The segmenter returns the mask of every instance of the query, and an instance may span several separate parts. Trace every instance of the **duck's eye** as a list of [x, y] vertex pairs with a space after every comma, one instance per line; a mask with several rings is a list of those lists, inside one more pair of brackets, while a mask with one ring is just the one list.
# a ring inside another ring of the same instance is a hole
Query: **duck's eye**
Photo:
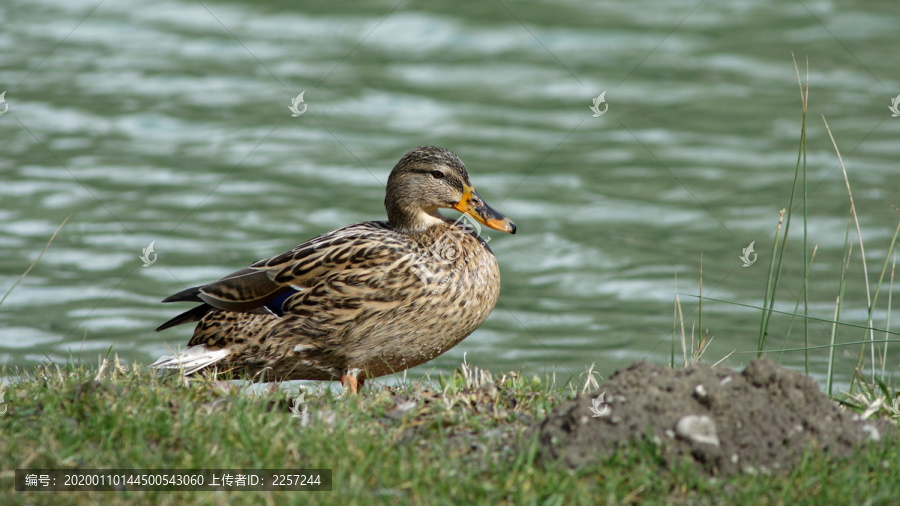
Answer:
[[435, 170], [431, 172], [431, 175], [436, 179], [440, 179], [444, 178], [444, 174], [442, 171], [438, 170]]

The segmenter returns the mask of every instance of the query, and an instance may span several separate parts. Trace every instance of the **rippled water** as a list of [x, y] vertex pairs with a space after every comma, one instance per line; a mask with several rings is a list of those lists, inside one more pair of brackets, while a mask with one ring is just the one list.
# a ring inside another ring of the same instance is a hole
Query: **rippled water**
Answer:
[[[383, 217], [383, 186], [390, 168], [407, 149], [428, 144], [449, 147], [463, 158], [481, 195], [520, 226], [518, 235], [493, 234], [504, 283], [499, 304], [485, 325], [455, 349], [411, 373], [453, 370], [463, 358], [492, 370], [558, 371], [562, 381], [594, 362], [604, 375], [639, 358], [669, 362], [676, 278], [687, 330], [696, 325], [701, 254], [704, 296], [761, 305], [777, 214], [789, 201], [802, 111], [790, 52], [809, 62], [809, 254], [817, 243], [809, 306], [815, 316], [831, 318], [849, 207], [841, 172], [820, 117], [825, 114], [846, 159], [868, 257], [869, 278], [874, 284], [899, 215], [884, 202], [898, 202], [898, 119], [887, 108], [900, 90], [896, 61], [900, 16], [893, 2], [781, 2], [651, 1], [622, 3], [400, 2], [296, 5], [290, 2], [10, 1], [0, 7], [0, 77], [8, 110], [0, 119], [3, 155], [0, 159], [0, 277], [4, 293], [33, 262], [57, 226], [72, 214], [46, 254], [0, 307], [0, 361], [12, 367], [72, 357], [93, 361], [111, 346], [123, 358], [145, 363], [188, 340], [188, 326], [156, 334], [152, 329], [183, 308], [159, 305], [160, 298], [190, 285], [206, 282], [339, 226]], [[713, 363], [729, 353], [756, 350], [759, 312], [708, 300], [702, 308], [702, 326], [715, 337], [704, 359]], [[802, 281], [802, 245], [796, 221], [778, 307], [791, 312]], [[867, 310], [859, 255], [851, 267], [842, 319], [864, 324]], [[838, 352], [838, 375], [847, 379], [858, 356], [855, 345]], [[780, 349], [789, 319], [775, 317], [769, 346]], [[812, 344], [827, 343], [831, 325], [812, 323]], [[752, 240], [759, 260], [745, 269], [738, 257]], [[308, 110], [293, 118], [287, 106], [303, 90]], [[592, 100], [605, 90], [608, 112], [592, 117]], [[138, 256], [153, 241], [158, 261], [144, 268]], [[813, 372], [824, 373], [827, 354], [819, 350], [811, 356]], [[787, 346], [802, 344], [802, 326], [796, 321]], [[883, 327], [887, 296], [883, 290], [875, 323]], [[860, 329], [843, 329], [838, 340], [858, 341]], [[735, 353], [725, 362], [736, 367], [753, 356]], [[800, 367], [803, 354], [786, 353], [782, 361]]]

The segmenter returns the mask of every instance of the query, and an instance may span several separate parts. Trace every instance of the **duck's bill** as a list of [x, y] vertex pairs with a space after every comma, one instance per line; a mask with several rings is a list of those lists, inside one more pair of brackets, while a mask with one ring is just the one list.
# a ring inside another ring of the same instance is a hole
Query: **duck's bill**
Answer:
[[516, 233], [516, 226], [513, 221], [504, 216], [490, 207], [484, 201], [471, 186], [465, 186], [463, 198], [458, 203], [453, 206], [453, 209], [467, 214], [488, 227], [496, 230], [514, 234]]

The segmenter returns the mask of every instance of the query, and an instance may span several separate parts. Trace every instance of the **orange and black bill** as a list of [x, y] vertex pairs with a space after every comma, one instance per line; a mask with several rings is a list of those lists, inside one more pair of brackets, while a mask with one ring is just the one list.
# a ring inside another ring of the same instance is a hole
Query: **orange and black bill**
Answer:
[[514, 234], [516, 233], [516, 226], [513, 221], [493, 209], [480, 197], [472, 186], [465, 185], [463, 198], [458, 203], [453, 206], [453, 209], [467, 214], [488, 227], [496, 230]]

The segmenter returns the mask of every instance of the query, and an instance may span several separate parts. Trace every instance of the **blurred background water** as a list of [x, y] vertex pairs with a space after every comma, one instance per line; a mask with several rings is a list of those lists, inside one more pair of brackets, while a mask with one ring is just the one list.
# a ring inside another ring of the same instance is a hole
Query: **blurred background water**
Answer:
[[[808, 180], [809, 254], [818, 246], [810, 277], [810, 313], [830, 320], [838, 287], [849, 205], [842, 174], [820, 116], [824, 113], [846, 160], [874, 288], [899, 216], [886, 202], [900, 203], [899, 121], [887, 108], [900, 91], [897, 69], [900, 15], [893, 1], [763, 1], [512, 2], [377, 2], [9, 0], [0, 6], [0, 92], [6, 91], [0, 123], [0, 289], [4, 294], [36, 258], [60, 222], [72, 215], [41, 260], [0, 306], [0, 362], [10, 368], [71, 359], [94, 362], [111, 347], [121, 358], [145, 364], [188, 340], [189, 326], [156, 334], [152, 329], [188, 306], [161, 305], [158, 300], [185, 287], [206, 282], [347, 223], [384, 218], [383, 191], [388, 172], [403, 153], [421, 144], [447, 147], [462, 157], [481, 196], [519, 225], [518, 235], [490, 234], [503, 277], [500, 301], [487, 323], [457, 347], [409, 374], [454, 370], [463, 359], [494, 371], [557, 372], [560, 381], [576, 378], [593, 362], [604, 376], [638, 359], [670, 363], [676, 278], [687, 332], [699, 333], [700, 256], [704, 296], [757, 306], [761, 305], [779, 210], [788, 205], [801, 125], [800, 93], [790, 53], [809, 66]], [[708, 300], [702, 306], [702, 326], [714, 338], [703, 360], [739, 366], [753, 358], [759, 331], [760, 311]], [[793, 225], [776, 308], [793, 312], [803, 276], [800, 220]], [[864, 325], [867, 307], [859, 248], [855, 245], [841, 320]], [[802, 322], [783, 316], [775, 316], [767, 347], [802, 346]], [[837, 351], [837, 376], [845, 382], [853, 371], [860, 348], [850, 345]], [[810, 322], [811, 345], [827, 344], [832, 325]], [[827, 350], [811, 352], [811, 371], [819, 377], [826, 372]], [[879, 298], [874, 324], [886, 327], [887, 286]], [[758, 261], [746, 268], [738, 257], [753, 240]], [[287, 106], [304, 91], [305, 114], [293, 118]], [[840, 328], [838, 342], [859, 341], [862, 329]], [[158, 259], [146, 268], [138, 257], [152, 241]], [[772, 355], [802, 369], [802, 352]], [[604, 91], [606, 113], [595, 117], [589, 107]], [[900, 347], [887, 355], [886, 371], [896, 372]]]

